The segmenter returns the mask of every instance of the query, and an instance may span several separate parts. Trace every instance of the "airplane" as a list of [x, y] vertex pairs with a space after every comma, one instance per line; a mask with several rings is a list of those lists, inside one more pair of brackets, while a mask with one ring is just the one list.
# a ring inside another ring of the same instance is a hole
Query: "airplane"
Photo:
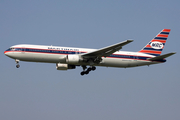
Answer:
[[142, 66], [154, 64], [162, 63], [166, 62], [166, 58], [176, 53], [172, 52], [167, 54], [161, 55], [163, 49], [165, 45], [167, 39], [170, 32], [170, 29], [163, 29], [160, 33], [155, 36], [144, 48], [137, 52], [120, 51], [124, 45], [125, 45], [133, 41], [134, 40], [126, 40], [122, 42], [115, 44], [100, 49], [96, 49], [78, 48], [74, 47], [50, 46], [39, 45], [21, 44], [12, 46], [4, 52], [5, 55], [13, 59], [15, 59], [16, 65], [17, 63], [16, 67], [19, 68], [20, 66], [18, 61], [37, 62], [52, 63], [56, 63], [56, 69], [59, 70], [64, 70], [75, 69], [77, 65], [78, 66], [82, 66], [83, 70], [80, 74], [82, 75], [89, 74], [90, 71], [94, 71], [96, 68], [96, 66], [112, 67], [125, 68]]

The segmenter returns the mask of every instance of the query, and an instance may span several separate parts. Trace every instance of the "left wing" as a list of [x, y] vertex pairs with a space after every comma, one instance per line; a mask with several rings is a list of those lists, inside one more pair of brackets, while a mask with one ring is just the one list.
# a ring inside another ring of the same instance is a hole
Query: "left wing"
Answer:
[[104, 56], [105, 57], [109, 56], [113, 53], [121, 49], [122, 47], [123, 46], [133, 41], [134, 40], [127, 40], [122, 42], [106, 47], [102, 48], [92, 52], [81, 54], [82, 57], [87, 58], [100, 58]]

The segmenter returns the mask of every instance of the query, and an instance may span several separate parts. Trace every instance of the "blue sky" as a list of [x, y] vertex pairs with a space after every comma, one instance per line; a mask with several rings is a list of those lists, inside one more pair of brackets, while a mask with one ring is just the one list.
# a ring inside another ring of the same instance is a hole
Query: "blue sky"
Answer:
[[[1, 60], [0, 67], [0, 119], [5, 120], [30, 120], [34, 119], [43, 120], [47, 120], [52, 119], [57, 120], [61, 119], [68, 120], [107, 120], [111, 119], [116, 120], [122, 119], [127, 120], [131, 119], [136, 120], [157, 120], [161, 119], [166, 120], [172, 119], [175, 120], [180, 120], [180, 93], [180, 82], [179, 45], [179, 31], [180, 9], [179, 7], [180, 1], [176, 0], [153, 0], [149, 1], [139, 0], [134, 1], [132, 0], [110, 0], [95, 0], [87, 1], [83, 0], [71, 1], [67, 1], [55, 0], [51, 1], [45, 0], [33, 1], [21, 0], [16, 1], [10, 0], [2, 0], [0, 3], [0, 29], [1, 52], [0, 56]], [[24, 43], [27, 44], [52, 45], [73, 47], [100, 48], [123, 41], [127, 39], [133, 39], [133, 42], [123, 47], [123, 51], [138, 51], [143, 47], [158, 33], [164, 28], [171, 29], [171, 32], [166, 43], [163, 53], [174, 52], [178, 53], [168, 58], [166, 63], [156, 65], [125, 69], [119, 68], [113, 68], [97, 67], [96, 71], [82, 77], [79, 73], [83, 70], [79, 66], [76, 70], [62, 71], [56, 71], [55, 64], [20, 62], [21, 67], [19, 69], [15, 68], [15, 61], [5, 56], [3, 52], [11, 46]]]

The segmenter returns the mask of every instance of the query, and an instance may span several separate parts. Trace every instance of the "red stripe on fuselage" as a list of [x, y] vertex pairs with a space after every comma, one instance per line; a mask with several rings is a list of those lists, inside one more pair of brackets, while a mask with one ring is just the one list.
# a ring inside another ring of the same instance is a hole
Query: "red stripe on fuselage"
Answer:
[[[46, 54], [53, 54], [64, 55], [68, 55], [68, 54], [54, 53], [41, 52], [37, 52], [23, 51], [6, 51], [3, 53], [8, 53], [9, 52], [14, 53], [12, 52], [17, 53], [24, 53], [22, 52], [29, 53], [33, 53]], [[136, 59], [136, 60], [147, 61], [149, 60], [139, 59], [138, 58], [139, 57], [145, 57], [150, 58], [152, 57], [142, 56], [138, 56], [132, 55], [130, 56], [133, 56], [138, 59]], [[105, 58], [110, 58], [123, 59], [129, 59], [134, 60], [133, 58], [129, 58], [117, 57], [109, 57], [111, 56]], [[119, 55], [128, 56], [130, 55], [123, 54], [111, 54], [114, 55]], [[60, 51], [62, 50], [58, 50], [56, 51]], [[86, 53], [88, 52], [84, 52], [82, 53]], [[46, 50], [45, 48], [44, 50]], [[72, 52], [72, 51], [71, 50], [71, 52]], [[82, 52], [82, 51], [81, 50], [81, 52]]]
[[[4, 54], [10, 51], [4, 51]], [[10, 52], [11, 52], [11, 51]]]

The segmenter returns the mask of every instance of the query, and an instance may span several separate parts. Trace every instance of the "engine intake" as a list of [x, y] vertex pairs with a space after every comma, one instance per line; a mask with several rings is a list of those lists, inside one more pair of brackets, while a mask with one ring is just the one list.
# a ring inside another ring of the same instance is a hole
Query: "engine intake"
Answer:
[[57, 71], [58, 70], [62, 70], [75, 69], [77, 67], [74, 65], [65, 64], [57, 63], [56, 66]]

